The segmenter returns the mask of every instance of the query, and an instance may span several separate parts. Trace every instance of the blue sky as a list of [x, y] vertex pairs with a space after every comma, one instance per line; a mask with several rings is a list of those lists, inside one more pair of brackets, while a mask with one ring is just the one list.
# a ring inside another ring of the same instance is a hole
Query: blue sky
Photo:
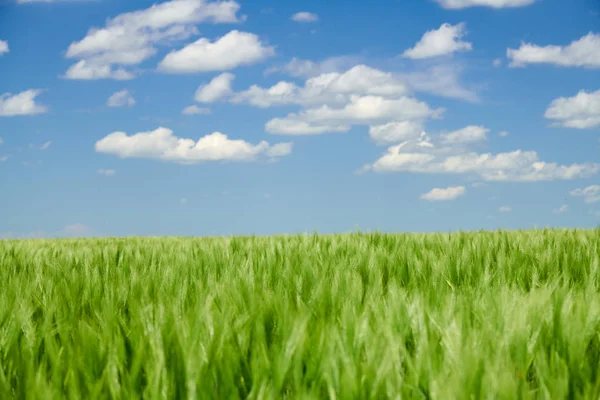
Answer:
[[596, 0], [404, 0], [328, 2], [314, 1], [104, 0], [54, 1], [0, 0], [0, 233], [1, 237], [264, 234], [366, 230], [413, 232], [529, 228], [534, 226], [595, 227], [600, 221], [600, 5]]

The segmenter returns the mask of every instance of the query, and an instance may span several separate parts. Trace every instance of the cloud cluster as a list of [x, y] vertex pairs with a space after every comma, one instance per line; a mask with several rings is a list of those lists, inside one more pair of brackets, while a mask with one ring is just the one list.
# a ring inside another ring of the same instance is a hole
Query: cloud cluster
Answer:
[[432, 138], [423, 133], [418, 139], [408, 140], [388, 148], [385, 154], [373, 163], [363, 167], [363, 171], [386, 172], [400, 172], [474, 175], [485, 181], [505, 181], [526, 182], [537, 181], [566, 180], [591, 176], [600, 171], [600, 163], [588, 163], [565, 165], [542, 161], [535, 151], [525, 151], [519, 150], [494, 154], [490, 153], [479, 153], [470, 148], [474, 143], [485, 141], [486, 128], [472, 126], [447, 134], [443, 133]]
[[292, 143], [282, 143], [271, 145], [265, 141], [253, 145], [243, 140], [233, 140], [218, 131], [205, 136], [196, 141], [192, 139], [179, 138], [173, 135], [173, 131], [167, 128], [160, 127], [153, 131], [141, 132], [129, 136], [124, 132], [113, 132], [95, 143], [96, 152], [116, 155], [121, 158], [140, 158], [155, 159], [183, 164], [192, 164], [210, 161], [255, 161], [261, 156], [272, 160], [290, 154], [292, 150]]
[[[319, 62], [295, 59], [283, 67], [269, 69], [266, 73], [280, 71], [305, 79], [304, 84], [282, 80], [269, 87], [254, 85], [237, 93], [233, 88], [235, 74], [224, 72], [199, 86], [194, 95], [195, 102], [207, 104], [223, 101], [263, 108], [279, 106], [298, 106], [298, 110], [265, 122], [267, 133], [289, 135], [311, 135], [346, 132], [356, 125], [368, 127], [369, 136], [376, 144], [389, 146], [386, 152], [375, 162], [364, 167], [367, 171], [454, 174], [472, 175], [484, 181], [538, 181], [587, 177], [600, 171], [600, 163], [588, 163], [565, 165], [542, 161], [535, 151], [516, 150], [502, 153], [480, 152], [477, 146], [485, 145], [490, 130], [483, 126], [473, 125], [429, 137], [424, 127], [428, 119], [441, 117], [445, 110], [432, 108], [425, 102], [412, 97], [413, 92], [423, 92], [475, 102], [479, 100], [475, 92], [459, 85], [459, 64], [433, 64], [412, 72], [394, 74], [361, 64], [351, 57], [335, 57]], [[239, 4], [232, 0], [169, 0], [142, 10], [122, 14], [107, 21], [104, 27], [91, 29], [83, 39], [70, 44], [65, 57], [75, 60], [64, 76], [70, 79], [132, 79], [137, 75], [136, 66], [156, 55], [160, 46], [171, 46], [199, 34], [196, 25], [203, 22], [218, 23], [238, 23]], [[155, 130], [128, 135], [124, 132], [113, 132], [96, 142], [95, 151], [125, 158], [146, 158], [186, 164], [214, 161], [244, 161], [273, 160], [291, 153], [292, 143], [269, 144], [265, 141], [253, 144], [215, 132], [197, 140], [177, 137], [169, 128], [160, 127]], [[229, 71], [241, 66], [255, 64], [275, 55], [275, 49], [255, 34], [234, 30], [216, 38], [202, 37], [169, 52], [158, 65], [158, 71], [175, 74]], [[594, 68], [600, 68], [600, 35], [590, 33], [566, 46], [542, 46], [522, 42], [520, 49], [507, 49], [507, 55], [513, 67], [537, 63]], [[425, 32], [416, 44], [402, 53], [403, 59], [422, 60], [471, 51], [474, 45], [463, 38], [467, 35], [465, 23], [443, 23], [438, 28]], [[545, 117], [555, 121], [555, 125], [582, 129], [600, 126], [600, 90], [595, 92], [580, 91], [575, 97], [555, 99], [546, 111]], [[40, 90], [30, 90], [14, 95], [0, 95], [0, 116], [40, 114], [48, 110], [34, 101]], [[434, 0], [446, 9], [459, 9], [476, 6], [497, 8], [527, 6], [535, 0]], [[420, 197], [425, 200], [437, 201], [454, 199], [467, 193], [464, 186], [453, 186], [446, 188], [436, 188]], [[106, 102], [109, 107], [134, 106], [135, 100], [126, 89], [113, 94]], [[319, 16], [308, 12], [298, 12], [291, 19], [298, 22], [315, 22]], [[209, 114], [210, 109], [192, 105], [181, 110], [184, 115]], [[8, 51], [8, 44], [0, 40], [0, 55]], [[99, 174], [110, 176], [114, 170], [98, 170]], [[587, 201], [591, 195], [574, 193]]]
[[572, 42], [566, 46], [553, 45], [541, 46], [529, 43], [522, 43], [518, 49], [507, 49], [507, 57], [511, 60], [510, 67], [523, 67], [529, 64], [553, 64], [558, 66], [571, 67], [600, 68], [600, 35], [591, 32], [581, 38]]
[[244, 103], [263, 108], [275, 106], [292, 105], [310, 106], [319, 105], [342, 105], [347, 103], [352, 95], [395, 96], [406, 94], [408, 90], [406, 84], [389, 73], [360, 64], [353, 67], [342, 73], [338, 72], [326, 73], [307, 79], [303, 86], [299, 86], [292, 82], [281, 81], [267, 89], [254, 84], [245, 91], [235, 93], [231, 100], [234, 103]]
[[48, 111], [47, 107], [36, 103], [36, 97], [43, 91], [40, 89], [31, 89], [15, 94], [7, 93], [0, 95], [0, 117], [35, 115], [44, 113]]
[[555, 120], [554, 126], [561, 126], [570, 128], [585, 129], [596, 127], [600, 125], [600, 90], [593, 92], [587, 92], [582, 90], [572, 97], [561, 97], [552, 101], [544, 115], [548, 119]]
[[[443, 113], [443, 109], [433, 110], [425, 103], [408, 96], [408, 89], [405, 83], [392, 74], [360, 64], [353, 67], [344, 72], [326, 73], [307, 79], [302, 87], [292, 82], [281, 81], [266, 89], [255, 84], [245, 91], [233, 93], [230, 97], [230, 102], [239, 104], [243, 103], [262, 108], [287, 105], [298, 105], [305, 109], [280, 118], [274, 118], [266, 123], [265, 128], [270, 133], [293, 135], [306, 135], [348, 131], [354, 125], [386, 124], [392, 122], [413, 121], [417, 122], [429, 117], [438, 117]], [[388, 133], [374, 131], [373, 136], [381, 137], [383, 141], [390, 140], [383, 137]]]
[[413, 48], [406, 50], [401, 56], [412, 59], [422, 59], [448, 55], [456, 52], [472, 50], [472, 43], [459, 40], [466, 34], [464, 22], [456, 25], [451, 25], [447, 23], [443, 23], [437, 30], [431, 30], [426, 32]]
[[[387, 74], [413, 92], [422, 92], [448, 98], [460, 99], [471, 102], [479, 102], [479, 97], [473, 89], [465, 87], [460, 81], [460, 77], [465, 68], [462, 64], [456, 61], [449, 62], [446, 58], [443, 62], [437, 62], [432, 65], [417, 65], [403, 72], [390, 73], [368, 67], [383, 74]], [[362, 64], [364, 57], [360, 56], [336, 56], [317, 61], [306, 60], [294, 58], [285, 65], [268, 68], [264, 75], [268, 75], [277, 72], [285, 73], [293, 77], [314, 78], [332, 73], [341, 73], [350, 70], [354, 67], [366, 67]]]
[[130, 68], [138, 65], [157, 53], [157, 45], [170, 45], [198, 33], [195, 25], [202, 22], [223, 23], [232, 23], [238, 21], [237, 13], [240, 7], [235, 1], [179, 0], [172, 0], [155, 5], [143, 10], [124, 13], [108, 20], [104, 28], [91, 28], [83, 39], [70, 44], [66, 53], [66, 58], [79, 60], [67, 70], [65, 77], [69, 79], [115, 79], [122, 80], [135, 78], [135, 71]]
[[371, 95], [366, 96], [352, 95], [347, 104], [341, 107], [331, 107], [326, 105], [316, 108], [310, 108], [297, 113], [291, 113], [283, 118], [275, 118], [267, 122], [265, 129], [270, 133], [293, 135], [332, 132], [343, 132], [349, 130], [352, 125], [369, 125], [394, 121], [420, 121], [426, 118], [440, 114], [442, 110], [433, 110], [425, 103], [409, 97], [390, 98]]

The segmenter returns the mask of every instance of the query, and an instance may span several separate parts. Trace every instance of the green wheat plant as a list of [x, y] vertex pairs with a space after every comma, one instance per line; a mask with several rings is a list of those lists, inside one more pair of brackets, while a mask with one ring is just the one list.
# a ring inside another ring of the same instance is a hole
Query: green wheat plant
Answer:
[[9, 240], [0, 241], [0, 399], [40, 399], [322, 399], [600, 399], [600, 230], [549, 230], [439, 234], [356, 234], [204, 238], [132, 238]]

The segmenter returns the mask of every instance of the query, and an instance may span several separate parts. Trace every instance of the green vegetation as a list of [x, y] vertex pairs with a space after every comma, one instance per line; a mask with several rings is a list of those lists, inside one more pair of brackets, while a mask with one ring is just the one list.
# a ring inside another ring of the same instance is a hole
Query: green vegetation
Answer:
[[127, 238], [119, 239], [0, 241], [0, 398], [110, 398], [185, 399], [280, 398], [525, 399], [600, 398], [600, 230], [543, 230], [514, 232], [399, 235], [369, 234], [218, 238]]

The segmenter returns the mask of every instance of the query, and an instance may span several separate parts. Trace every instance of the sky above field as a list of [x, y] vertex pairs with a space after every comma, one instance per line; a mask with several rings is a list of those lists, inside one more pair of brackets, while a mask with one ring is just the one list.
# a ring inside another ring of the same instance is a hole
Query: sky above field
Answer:
[[161, 2], [141, 0], [0, 0], [0, 237], [263, 234], [371, 230], [408, 232], [530, 228], [535, 226], [594, 227], [600, 223], [600, 2], [593, 0], [519, 0], [245, 1], [174, 0]]

